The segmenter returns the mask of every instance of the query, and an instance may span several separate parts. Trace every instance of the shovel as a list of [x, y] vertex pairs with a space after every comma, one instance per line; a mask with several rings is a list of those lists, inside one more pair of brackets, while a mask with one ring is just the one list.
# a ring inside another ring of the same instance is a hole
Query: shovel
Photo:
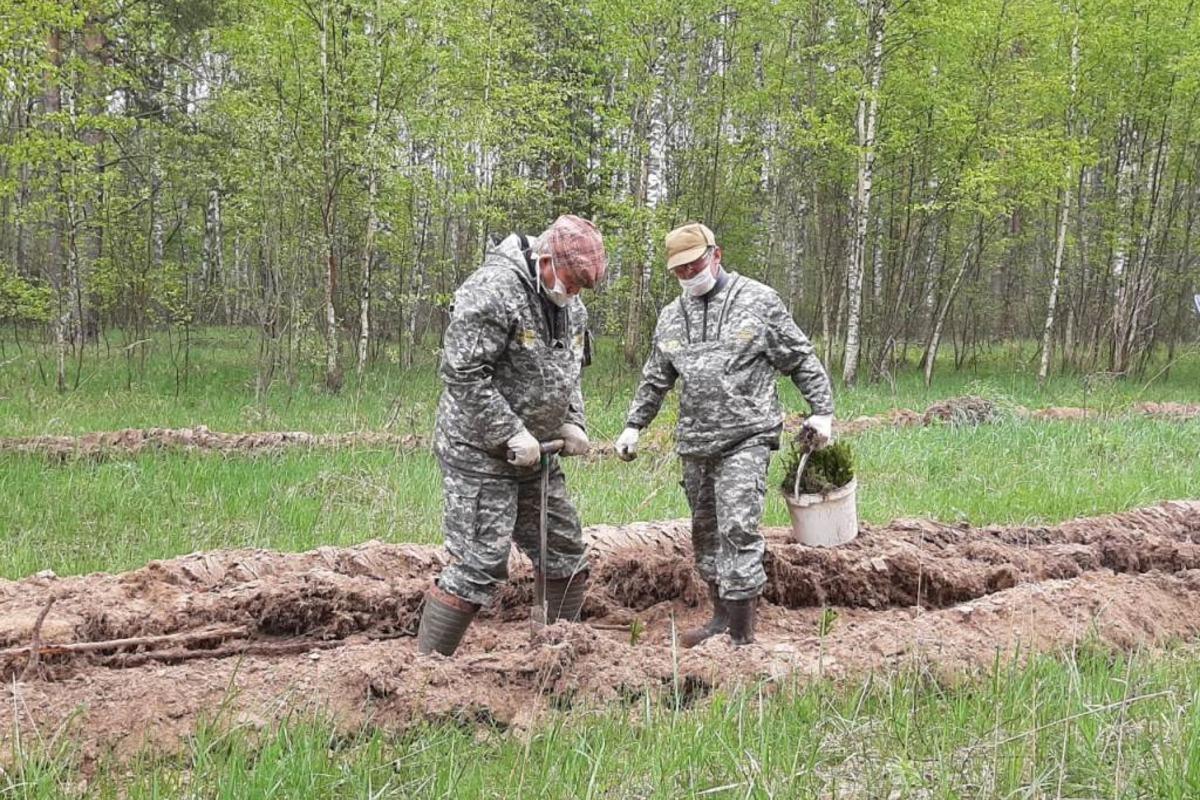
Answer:
[[[547, 537], [547, 506], [549, 487], [549, 475], [550, 457], [563, 449], [564, 443], [560, 438], [540, 443], [540, 493], [539, 516], [539, 557], [535, 580], [535, 602], [532, 612], [532, 621], [536, 624], [542, 624], [548, 617], [548, 607], [545, 595], [545, 566], [548, 548]], [[513, 454], [510, 450], [507, 457], [512, 460]]]

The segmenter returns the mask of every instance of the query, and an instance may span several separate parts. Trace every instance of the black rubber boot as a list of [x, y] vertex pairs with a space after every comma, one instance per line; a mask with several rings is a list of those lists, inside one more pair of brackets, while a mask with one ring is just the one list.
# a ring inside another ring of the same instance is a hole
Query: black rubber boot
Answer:
[[734, 645], [744, 645], [754, 642], [755, 615], [757, 598], [749, 598], [742, 600], [729, 600], [725, 601], [729, 617], [729, 632]]
[[720, 598], [718, 585], [714, 582], [709, 582], [708, 587], [713, 609], [712, 617], [705, 625], [685, 631], [680, 638], [680, 644], [686, 648], [691, 648], [711, 637], [725, 632], [729, 627], [729, 617], [726, 602]]
[[[589, 574], [585, 571], [564, 579], [547, 579], [545, 589], [546, 611], [546, 624], [551, 624], [561, 619], [570, 622], [578, 621], [586, 592]], [[541, 611], [535, 608], [535, 618], [539, 617]]]
[[478, 610], [479, 606], [456, 596], [435, 586], [426, 593], [424, 607], [418, 631], [418, 649], [421, 654], [428, 654], [435, 651], [447, 656], [453, 655], [470, 623]]

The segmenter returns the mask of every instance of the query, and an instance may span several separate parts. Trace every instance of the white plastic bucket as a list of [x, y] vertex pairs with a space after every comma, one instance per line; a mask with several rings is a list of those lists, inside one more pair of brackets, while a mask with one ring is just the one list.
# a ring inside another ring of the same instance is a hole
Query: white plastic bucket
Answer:
[[794, 540], [801, 544], [809, 546], [831, 547], [851, 541], [858, 535], [858, 523], [856, 501], [856, 479], [852, 479], [848, 484], [827, 494], [801, 494], [796, 497], [783, 493], [790, 512]]

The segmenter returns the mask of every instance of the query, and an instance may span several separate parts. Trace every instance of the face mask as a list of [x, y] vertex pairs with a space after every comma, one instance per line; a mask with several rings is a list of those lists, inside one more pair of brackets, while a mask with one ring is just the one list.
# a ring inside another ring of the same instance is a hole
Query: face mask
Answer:
[[553, 257], [551, 257], [552, 272], [554, 277], [554, 283], [553, 287], [546, 287], [541, 277], [540, 263], [537, 272], [539, 284], [543, 292], [548, 299], [557, 306], [561, 308], [567, 305], [571, 302], [572, 296], [567, 293], [565, 286], [561, 281], [555, 268], [554, 269]]
[[707, 268], [698, 274], [687, 279], [678, 279], [679, 284], [684, 292], [694, 297], [698, 297], [708, 293], [716, 285], [716, 277], [713, 273], [711, 268]]

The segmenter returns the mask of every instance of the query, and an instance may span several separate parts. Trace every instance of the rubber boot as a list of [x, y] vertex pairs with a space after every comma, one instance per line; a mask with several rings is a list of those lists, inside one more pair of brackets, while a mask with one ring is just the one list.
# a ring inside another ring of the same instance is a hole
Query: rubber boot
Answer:
[[709, 593], [713, 608], [712, 618], [705, 625], [685, 631], [680, 638], [680, 644], [686, 648], [691, 648], [711, 637], [725, 632], [729, 626], [729, 620], [727, 602], [720, 598], [718, 585], [714, 582], [708, 583]]
[[725, 600], [729, 618], [729, 632], [734, 645], [745, 645], [754, 641], [755, 616], [757, 598], [750, 598], [742, 600]]
[[[586, 592], [589, 574], [585, 571], [564, 579], [547, 579], [545, 588], [546, 612], [546, 624], [550, 624], [561, 619], [570, 622], [578, 621]], [[540, 610], [535, 610], [535, 618]]]
[[426, 594], [424, 607], [418, 630], [418, 649], [421, 654], [428, 654], [435, 651], [446, 656], [452, 655], [457, 648], [467, 628], [478, 610], [479, 606], [445, 591], [435, 585]]

